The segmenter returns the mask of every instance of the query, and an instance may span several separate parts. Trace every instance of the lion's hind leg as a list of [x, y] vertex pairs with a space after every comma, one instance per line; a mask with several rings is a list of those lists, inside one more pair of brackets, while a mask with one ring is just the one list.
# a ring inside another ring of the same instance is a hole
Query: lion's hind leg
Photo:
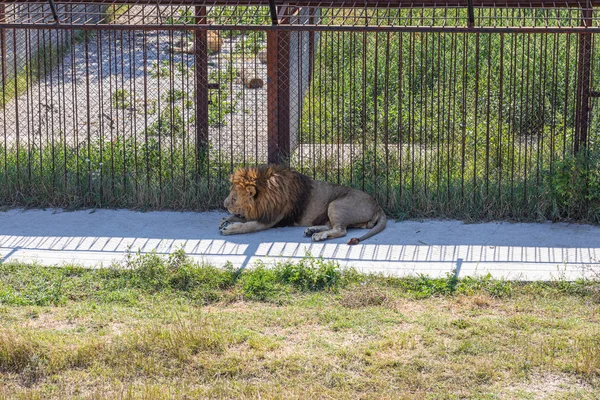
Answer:
[[331, 225], [331, 229], [319, 232], [312, 235], [312, 241], [320, 241], [331, 238], [337, 238], [345, 236], [347, 232], [347, 227], [362, 227], [367, 225], [372, 217], [372, 211], [370, 207], [361, 207], [356, 205], [356, 199], [352, 198], [341, 198], [329, 203], [327, 215]]
[[316, 242], [331, 238], [337, 238], [342, 237], [346, 235], [346, 227], [339, 225], [333, 225], [332, 229], [326, 230], [316, 233], [312, 234], [312, 241]]

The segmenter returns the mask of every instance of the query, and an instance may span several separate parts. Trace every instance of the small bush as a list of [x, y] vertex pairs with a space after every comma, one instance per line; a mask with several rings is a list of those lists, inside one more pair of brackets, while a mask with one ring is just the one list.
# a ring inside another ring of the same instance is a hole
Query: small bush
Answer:
[[329, 289], [335, 286], [340, 281], [341, 275], [338, 265], [332, 262], [326, 262], [320, 259], [304, 258], [298, 264], [290, 263], [279, 264], [274, 271], [276, 279], [280, 282], [290, 284], [300, 290], [309, 290], [313, 291], [318, 290]]
[[272, 269], [268, 269], [263, 265], [259, 265], [247, 273], [246, 271], [241, 277], [241, 286], [244, 297], [254, 300], [265, 301], [279, 301], [283, 296], [289, 292], [278, 280], [277, 273]]
[[[147, 132], [149, 136], [162, 136], [183, 137], [187, 134], [186, 127], [187, 122], [184, 117], [181, 107], [170, 104], [166, 111], [163, 111], [156, 122], [155, 122], [148, 128]], [[193, 123], [193, 118], [188, 115], [188, 121]]]
[[565, 219], [578, 219], [591, 221], [595, 223], [600, 223], [600, 150], [584, 149], [576, 155], [568, 154], [562, 159], [557, 161], [551, 170], [546, 172], [546, 185], [551, 209], [549, 213], [554, 220]]

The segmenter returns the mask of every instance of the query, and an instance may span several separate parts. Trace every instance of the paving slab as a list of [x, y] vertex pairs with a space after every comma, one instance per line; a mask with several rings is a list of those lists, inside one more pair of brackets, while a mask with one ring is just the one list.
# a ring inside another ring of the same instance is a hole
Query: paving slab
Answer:
[[348, 237], [362, 235], [361, 230], [350, 230], [347, 237], [316, 243], [303, 236], [304, 228], [291, 227], [274, 229], [246, 235], [221, 236], [218, 231], [218, 221], [227, 214], [220, 212], [140, 212], [124, 210], [85, 210], [70, 212], [59, 210], [25, 210], [15, 209], [0, 213], [0, 262], [25, 261], [51, 266], [72, 263], [89, 267], [97, 267], [123, 263], [129, 252], [168, 254], [182, 247], [192, 259], [220, 266], [230, 262], [237, 267], [253, 267], [258, 261], [268, 265], [285, 260], [297, 261], [308, 255], [335, 261], [342, 266], [351, 266], [363, 272], [381, 273], [393, 276], [411, 276], [423, 274], [433, 277], [441, 277], [454, 274], [460, 277], [490, 274], [496, 278], [513, 280], [600, 279], [600, 227], [581, 224], [555, 223], [511, 223], [501, 222], [470, 224], [452, 220], [390, 221], [383, 232], [356, 246], [345, 245]]

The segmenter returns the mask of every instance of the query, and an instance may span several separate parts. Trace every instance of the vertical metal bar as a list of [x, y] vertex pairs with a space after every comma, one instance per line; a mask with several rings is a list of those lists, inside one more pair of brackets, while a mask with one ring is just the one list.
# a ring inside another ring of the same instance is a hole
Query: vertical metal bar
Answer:
[[[588, 139], [589, 117], [589, 102], [591, 89], [590, 85], [591, 77], [591, 57], [592, 33], [581, 33], [579, 36], [579, 46], [578, 69], [576, 109], [576, 137], [574, 145], [574, 152], [577, 153], [581, 149], [587, 146]], [[581, 26], [588, 27], [592, 26], [592, 15], [593, 9], [591, 4], [591, 0], [587, 0], [585, 8], [581, 9]]]
[[[122, 129], [121, 135], [122, 157], [123, 157], [122, 164], [123, 183], [122, 181], [123, 196], [127, 193], [127, 165], [128, 161], [127, 154], [126, 125], [126, 117], [125, 113], [128, 111], [125, 106], [121, 109]], [[120, 66], [121, 88], [122, 92], [127, 94], [126, 98], [131, 97], [131, 91], [125, 91], [125, 71], [124, 60], [125, 56], [124, 49], [125, 44], [124, 41], [124, 33], [121, 29], [119, 38], [120, 42], [119, 50]], [[130, 102], [134, 102], [134, 98], [131, 98]], [[103, 103], [100, 102], [101, 108]]]
[[[21, 187], [20, 182], [20, 133], [19, 102], [15, 100], [15, 136], [16, 158], [16, 189], [19, 191]], [[13, 28], [13, 49], [17, 49], [17, 30]], [[18, 63], [17, 62], [17, 51], [13, 51], [13, 63], [16, 75]], [[18, 79], [14, 79], [14, 93], [18, 95]]]
[[[443, 66], [439, 66], [442, 61], [442, 39], [444, 51], [443, 54], [446, 54], [445, 50], [446, 44], [445, 35], [441, 33], [436, 33], [434, 37], [437, 39], [437, 58], [436, 62], [437, 68], [437, 93], [435, 90], [431, 90], [432, 114], [434, 109], [434, 104], [437, 104], [437, 108], [436, 112], [437, 120], [436, 147], [435, 152], [437, 161], [436, 163], [437, 197], [441, 203], [441, 177], [442, 179], [441, 166], [442, 161], [441, 158], [443, 153], [441, 145], [442, 135], [441, 125], [443, 117], [444, 104], [446, 97], [443, 93], [447, 79], [446, 74], [446, 56], [443, 60]], [[436, 96], [438, 99], [441, 95], [443, 101], [435, 101]], [[443, 86], [441, 82], [443, 78]]]
[[403, 92], [402, 88], [403, 84], [403, 52], [404, 36], [401, 31], [398, 35], [398, 44], [399, 48], [398, 55], [398, 92], [397, 96], [398, 100], [398, 141], [397, 145], [398, 157], [398, 170], [399, 168], [398, 185], [399, 189], [398, 198], [399, 206], [402, 206], [403, 194], [403, 154], [404, 150], [403, 123]]
[[512, 97], [512, 107], [509, 108], [509, 133], [512, 133], [511, 137], [510, 156], [511, 163], [510, 170], [510, 195], [511, 201], [514, 201], [515, 189], [514, 181], [515, 175], [515, 159], [517, 138], [516, 127], [515, 125], [517, 116], [516, 117], [517, 93], [517, 45], [518, 37], [515, 35], [511, 36], [512, 41], [511, 62], [509, 74], [510, 76], [509, 81], [510, 92], [509, 97]]
[[[340, 184], [340, 176], [342, 159], [341, 134], [343, 123], [340, 119], [342, 115], [340, 112], [340, 102], [341, 98], [340, 93], [340, 81], [343, 81], [342, 71], [340, 71], [340, 65], [342, 62], [340, 56], [340, 33], [338, 30], [337, 34], [335, 62], [332, 65], [332, 76], [336, 89], [331, 91], [335, 99], [334, 105], [336, 106], [336, 131], [337, 153], [337, 178], [336, 183]], [[300, 57], [297, 59], [300, 60], [299, 65], [302, 65], [302, 58]], [[302, 73], [299, 76], [298, 82], [301, 82]], [[301, 91], [301, 85], [297, 90]], [[298, 37], [301, 37], [300, 32]]]
[[[116, 115], [113, 115], [113, 107], [110, 107], [108, 113], [109, 122], [108, 126], [110, 133], [110, 152], [109, 150], [110, 158], [110, 195], [113, 199], [116, 195], [115, 188], [116, 179], [115, 174], [115, 144], [118, 139], [113, 137], [114, 133], [115, 125], [113, 121], [117, 121], [116, 127], [118, 128], [119, 117], [118, 116], [118, 109], [114, 111]], [[113, 90], [113, 76], [118, 80], [118, 71], [113, 71], [113, 61], [115, 57], [113, 54], [113, 47], [115, 47], [115, 52], [117, 51], [115, 42], [116, 38], [116, 31], [107, 31], [108, 41], [107, 39], [108, 47], [108, 67], [109, 75], [108, 79], [109, 91], [113, 96], [117, 94], [117, 89]], [[117, 86], [116, 81], [114, 86]], [[114, 66], [116, 69], [116, 64]]]
[[[428, 193], [428, 159], [427, 138], [429, 131], [427, 121], [427, 116], [428, 104], [426, 94], [428, 86], [427, 84], [428, 72], [422, 69], [419, 74], [419, 118], [420, 122], [419, 127], [419, 167], [423, 168], [423, 188], [424, 198], [427, 199]], [[429, 36], [430, 36], [428, 32], [424, 32], [421, 39], [419, 49], [420, 67], [424, 66], [428, 64], [429, 52], [428, 48]]]
[[[99, 115], [99, 149], [99, 159], [102, 163], [104, 155], [104, 142], [105, 130], [103, 106], [103, 92], [104, 94], [103, 79], [104, 73], [103, 62], [98, 62], [98, 72], [99, 104], [101, 109]], [[100, 180], [99, 189], [100, 207], [102, 204], [105, 196], [104, 189], [104, 173], [103, 162], [101, 167], [99, 165], [99, 176]], [[98, 31], [96, 37], [96, 43], [98, 51], [98, 60], [104, 60], [103, 51], [103, 31]], [[110, 58], [110, 51], [109, 56]]]
[[[268, 159], [269, 163], [281, 163], [285, 161], [289, 155], [290, 151], [290, 101], [289, 96], [290, 90], [289, 79], [290, 31], [282, 31], [274, 30], [267, 32], [267, 90], [268, 112]], [[283, 18], [282, 23], [287, 23], [287, 18]]]
[[[6, 67], [7, 58], [6, 45], [6, 28], [0, 28], [0, 63], [2, 79], [3, 85], [7, 84], [6, 83], [7, 72]], [[0, 24], [5, 23], [6, 21], [6, 4], [0, 4]], [[6, 104], [5, 98], [3, 98], [2, 107], [4, 108]], [[3, 87], [3, 97], [5, 94], [4, 85]]]
[[277, 33], [279, 37], [278, 42], [278, 67], [279, 71], [278, 78], [278, 121], [279, 127], [278, 131], [279, 135], [278, 161], [281, 162], [287, 159], [290, 153], [290, 31], [281, 31]]
[[503, 100], [504, 78], [504, 41], [505, 37], [503, 32], [500, 35], [500, 60], [499, 83], [498, 112], [498, 126], [497, 153], [498, 179], [498, 189], [497, 200], [499, 205], [502, 204], [501, 198], [502, 192], [502, 172], [503, 168], [502, 159], [503, 154], [502, 152], [503, 134]]
[[279, 152], [278, 146], [279, 142], [278, 105], [279, 105], [278, 76], [280, 71], [278, 69], [278, 44], [279, 40], [278, 31], [272, 30], [267, 31], [267, 77], [268, 129], [268, 163], [277, 163]]
[[323, 80], [320, 81], [319, 94], [320, 118], [319, 137], [324, 145], [320, 151], [319, 149], [319, 157], [322, 157], [325, 164], [324, 177], [325, 181], [329, 179], [329, 141], [329, 131], [332, 124], [330, 121], [330, 115], [327, 111], [328, 109], [328, 100], [327, 93], [330, 86], [329, 79], [331, 74], [327, 68], [327, 60], [331, 58], [331, 54], [328, 52], [333, 49], [331, 44], [332, 38], [332, 32], [328, 32], [323, 35], [322, 40], [323, 45], [322, 47], [320, 69], [321, 67], [320, 77], [323, 76]]
[[144, 149], [146, 165], [146, 169], [145, 173], [146, 177], [146, 186], [147, 190], [150, 190], [150, 178], [151, 174], [150, 167], [149, 141], [148, 130], [148, 118], [149, 114], [148, 105], [148, 61], [147, 38], [148, 33], [144, 31], [142, 38], [142, 42], [143, 84], [144, 115]]
[[[308, 32], [308, 82], [311, 83], [312, 79], [314, 68], [315, 35], [317, 34], [312, 30]], [[315, 14], [316, 16], [316, 9], [310, 9], [309, 25], [314, 25], [316, 19]]]
[[[563, 106], [563, 117], [565, 121], [568, 119], [568, 99], [569, 95], [568, 95], [570, 87], [569, 82], [570, 61], [571, 43], [571, 35], [567, 34], [566, 41], [567, 39], [565, 53], [566, 57], [565, 66], [565, 85], [564, 92], [565, 94]], [[567, 144], [567, 130], [568, 124], [564, 122], [563, 127], [563, 158], [566, 154]]]
[[[86, 89], [86, 120], [89, 121], [91, 120], [91, 115], [90, 108], [91, 110], [90, 93], [90, 77], [89, 46], [89, 33], [86, 31], [84, 34], [85, 52], [84, 57], [85, 55]], [[88, 191], [85, 197], [84, 201], [86, 205], [89, 205], [89, 201], [92, 191], [91, 166], [90, 160], [91, 152], [91, 124], [88, 123], [86, 128], [87, 138], [87, 155], [86, 159], [88, 179], [88, 183], [87, 185]]]
[[377, 142], [378, 120], [378, 94], [379, 96], [378, 90], [379, 60], [378, 56], [379, 50], [379, 33], [375, 32], [374, 34], [375, 38], [374, 59], [374, 70], [373, 93], [372, 92], [374, 106], [373, 115], [374, 113], [373, 126], [373, 155], [372, 153], [373, 161], [373, 169], [372, 173], [373, 181], [375, 181], [370, 183], [375, 191], [378, 183], [377, 174]]
[[[161, 93], [162, 83], [161, 85], [162, 68], [160, 46], [161, 41], [160, 38], [160, 31], [156, 30], [156, 48], [155, 52], [156, 56], [156, 68], [157, 96], [157, 118], [158, 126], [160, 127], [164, 126], [161, 119], [164, 118], [161, 103], [162, 98]], [[162, 129], [158, 128], [158, 153], [157, 151], [158, 159], [158, 205], [162, 204], [163, 196], [163, 137]], [[197, 92], [201, 91], [201, 88], [196, 88]], [[195, 123], [201, 124], [200, 120]]]
[[415, 92], [414, 87], [416, 86], [415, 71], [415, 38], [417, 34], [411, 32], [410, 37], [409, 51], [410, 65], [409, 90], [410, 103], [409, 106], [409, 128], [410, 154], [409, 161], [410, 159], [411, 177], [410, 185], [411, 193], [411, 206], [414, 206], [415, 190], [416, 186], [415, 181], [415, 122], [414, 118], [415, 116]]
[[469, 0], [467, 1], [468, 11], [468, 27], [474, 27], [475, 18], [474, 15], [474, 9], [473, 0]]
[[461, 140], [461, 200], [464, 199], [465, 170], [466, 166], [465, 160], [466, 152], [467, 110], [466, 112], [467, 92], [467, 78], [468, 40], [468, 34], [464, 34], [463, 43], [463, 61], [462, 87], [461, 110], [462, 115], [461, 124], [462, 129]]
[[451, 155], [456, 153], [454, 152], [456, 142], [455, 138], [457, 113], [456, 101], [458, 68], [458, 56], [457, 58], [458, 43], [457, 34], [452, 31], [451, 38], [451, 51], [452, 69], [451, 71], [452, 79], [448, 86], [449, 87], [451, 100], [448, 101], [448, 108], [447, 125], [449, 137], [447, 147], [447, 198], [449, 203], [452, 195], [451, 186], [452, 165], [455, 161]]
[[558, 43], [559, 34], [554, 34], [552, 62], [553, 73], [552, 76], [552, 83], [550, 87], [552, 88], [552, 98], [551, 102], [552, 106], [551, 112], [552, 118], [550, 136], [550, 163], [549, 167], [550, 171], [550, 176], [553, 176], [554, 161], [555, 155], [555, 142], [556, 128], [557, 124], [556, 121], [558, 116], [556, 115], [557, 109], [557, 94], [558, 84], [557, 80], [558, 68], [558, 50], [559, 48]]
[[537, 113], [538, 117], [541, 121], [537, 124], [540, 127], [538, 131], [539, 143], [537, 147], [536, 168], [536, 191], [540, 186], [540, 181], [542, 164], [542, 160], [544, 152], [544, 139], [545, 135], [543, 126], [546, 126], [545, 103], [546, 101], [544, 93], [544, 87], [545, 89], [547, 84], [548, 52], [548, 34], [542, 36], [540, 52], [540, 61], [541, 63], [540, 70], [542, 74], [539, 86], [539, 94], [537, 97], [538, 105], [538, 109]]
[[[195, 120], [196, 128], [196, 169], [201, 176], [201, 169], [203, 166], [200, 162], [200, 157], [208, 157], [207, 151], [208, 149], [208, 61], [208, 41], [207, 30], [203, 29], [198, 29], [195, 31], [194, 44], [195, 78], [196, 82], [196, 116]], [[207, 11], [205, 6], [195, 6], [195, 20], [196, 24], [207, 24]], [[207, 180], [209, 176], [207, 169]], [[203, 161], [207, 164], [207, 159]]]
[[277, 8], [276, 7], [275, 0], [269, 0], [269, 5], [271, 21], [272, 25], [276, 26], [277, 24], [278, 26]]
[[[132, 51], [129, 52], [129, 62], [130, 68], [129, 72], [130, 80], [130, 92], [132, 93], [133, 107], [133, 133], [132, 137], [133, 141], [134, 175], [134, 195], [133, 200], [136, 206], [140, 204], [139, 193], [139, 181], [138, 150], [138, 130], [137, 123], [139, 111], [136, 102], [137, 96], [136, 87], [137, 73], [136, 75], [137, 67], [137, 59], [136, 54]], [[136, 35], [134, 30], [129, 30], [128, 35], [129, 48], [136, 48]], [[184, 185], [184, 194], [185, 192], [185, 183]], [[185, 169], [185, 163], [184, 165], [184, 171]]]
[[[7, 81], [6, 83], [7, 75], [6, 64], [7, 60], [6, 53], [6, 31], [4, 28], [0, 28], [0, 57], [2, 80], [2, 101], [1, 105], [3, 116], [3, 120], [4, 152], [4, 166], [3, 166], [5, 178], [3, 182], [8, 185], [8, 143], [6, 119], [6, 99]], [[0, 3], [0, 23], [5, 22], [5, 5]]]
[[[167, 94], [168, 100], [169, 118], [171, 127], [175, 128], [176, 109], [177, 97], [175, 87], [174, 74], [174, 51], [170, 51], [168, 60], [169, 62], [169, 91]], [[175, 200], [174, 190], [175, 184], [174, 177], [175, 179], [175, 170], [174, 147], [178, 138], [179, 132], [172, 131], [171, 133], [169, 150], [170, 156], [169, 170], [170, 180], [170, 195], [171, 201]], [[167, 42], [173, 47], [174, 39], [173, 31], [168, 31]], [[182, 94], [182, 98], [184, 98], [186, 94]], [[185, 134], [181, 132], [182, 138]], [[183, 126], [178, 127], [183, 130]], [[184, 118], [183, 117], [180, 113], [180, 118]]]
[[[43, 76], [49, 78], [49, 87], [45, 84], [46, 111], [45, 109], [46, 130], [46, 134], [49, 138], [51, 143], [51, 186], [51, 197], [54, 198], [56, 190], [56, 184], [55, 180], [56, 170], [56, 147], [54, 129], [55, 131], [54, 122], [54, 79], [52, 71], [55, 62], [54, 57], [52, 41], [52, 31], [49, 31], [49, 40], [47, 45], [44, 46], [48, 48], [49, 55], [49, 59], [44, 62]], [[57, 62], [58, 63], [59, 54], [56, 54]], [[54, 31], [57, 35], [57, 41], [58, 39], [58, 31]], [[48, 96], [48, 91], [50, 91], [50, 96]], [[54, 51], [58, 52], [58, 48]]]
[[480, 35], [477, 31], [475, 38], [476, 42], [475, 63], [475, 83], [474, 116], [474, 125], [473, 132], [474, 136], [473, 141], [473, 151], [474, 155], [473, 170], [473, 203], [476, 204], [477, 188], [477, 171], [478, 135], [478, 131], [479, 103], [479, 99], [480, 61]]
[[367, 70], [367, 33], [363, 31], [362, 38], [362, 64], [361, 73], [362, 83], [362, 113], [361, 117], [362, 131], [362, 151], [361, 156], [362, 160], [361, 189], [364, 190], [365, 188], [365, 171], [366, 137], [365, 133], [366, 131], [366, 124], [367, 118], [366, 114], [367, 104], [366, 80]]
[[487, 88], [486, 111], [486, 136], [485, 159], [485, 197], [484, 202], [487, 203], [489, 194], [489, 184], [490, 176], [489, 178], [490, 162], [490, 145], [491, 147], [490, 137], [491, 97], [491, 74], [492, 64], [491, 60], [492, 48], [492, 34], [488, 34], [487, 51], [488, 55], [487, 60], [487, 71], [486, 84]]
[[77, 71], [76, 52], [75, 47], [76, 43], [75, 36], [75, 30], [70, 30], [71, 44], [71, 53], [72, 65], [70, 66], [71, 72], [71, 78], [72, 82], [71, 87], [71, 101], [73, 105], [73, 118], [75, 122], [74, 137], [74, 141], [73, 145], [75, 149], [75, 156], [76, 174], [75, 189], [77, 193], [81, 195], [80, 177], [79, 148], [79, 120], [78, 116], [79, 104], [77, 100]]
[[390, 61], [391, 33], [387, 32], [386, 36], [385, 55], [385, 73], [384, 75], [385, 79], [384, 86], [385, 90], [384, 95], [384, 137], [383, 142], [385, 154], [385, 197], [386, 205], [388, 206], [392, 205], [390, 198], [390, 181], [389, 177], [390, 173], [389, 146], [389, 88], [390, 66]]

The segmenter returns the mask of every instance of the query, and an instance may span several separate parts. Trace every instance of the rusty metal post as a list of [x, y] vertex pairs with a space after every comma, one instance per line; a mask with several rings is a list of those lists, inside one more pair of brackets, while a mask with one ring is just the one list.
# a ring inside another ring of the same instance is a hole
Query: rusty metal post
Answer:
[[[310, 83], [312, 79], [314, 68], [315, 42], [315, 31], [311, 30], [308, 34], [308, 59], [309, 57], [308, 64], [308, 82]], [[316, 21], [316, 9], [310, 9], [309, 25], [315, 25]]]
[[[0, 28], [0, 59], [2, 79], [3, 85], [7, 84], [6, 83], [6, 28]], [[0, 23], [6, 22], [6, 4], [0, 4]]]
[[474, 11], [474, 7], [473, 0], [469, 0], [467, 1], [468, 15], [468, 19], [467, 24], [469, 28], [473, 28], [474, 26], [475, 20]]
[[[269, 163], [280, 163], [285, 162], [290, 152], [290, 116], [289, 67], [290, 45], [290, 31], [273, 30], [267, 32], [267, 91], [268, 113], [268, 159]], [[287, 18], [283, 18], [281, 23], [287, 23]]]
[[[195, 95], [196, 99], [196, 114], [195, 118], [196, 134], [196, 160], [198, 160], [202, 153], [208, 149], [208, 58], [208, 37], [206, 29], [196, 29], [194, 37], [194, 57], [195, 71], [196, 91]], [[205, 6], [195, 6], [195, 20], [196, 24], [207, 24], [207, 14]]]
[[[587, 147], [590, 109], [589, 105], [591, 93], [591, 65], [592, 37], [592, 33], [581, 33], [579, 36], [579, 49], [578, 72], [576, 109], [576, 121], [574, 147], [574, 152], [577, 153], [583, 148]], [[592, 16], [593, 8], [590, 0], [587, 0], [585, 8], [581, 9], [582, 15], [581, 25], [585, 27], [592, 27]]]

